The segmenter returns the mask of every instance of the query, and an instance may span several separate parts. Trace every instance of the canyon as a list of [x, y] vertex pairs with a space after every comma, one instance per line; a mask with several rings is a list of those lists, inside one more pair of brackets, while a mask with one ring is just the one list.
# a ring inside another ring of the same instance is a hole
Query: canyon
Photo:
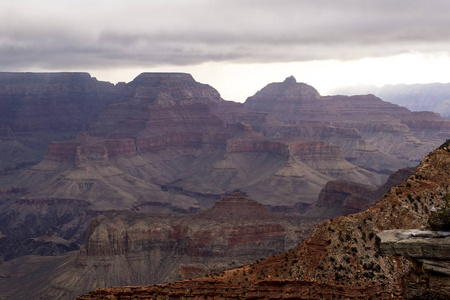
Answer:
[[[71, 272], [72, 284], [91, 289], [114, 285], [150, 282], [157, 283], [202, 275], [232, 267], [230, 261], [241, 264], [288, 250], [308, 236], [312, 225], [323, 219], [364, 210], [381, 198], [391, 187], [410, 175], [411, 171], [400, 172], [397, 179], [389, 175], [401, 168], [416, 166], [427, 153], [440, 145], [450, 134], [450, 121], [429, 112], [413, 112], [370, 95], [354, 96], [322, 96], [312, 87], [289, 76], [285, 81], [267, 85], [244, 103], [223, 100], [215, 89], [208, 85], [196, 82], [191, 75], [182, 73], [142, 73], [131, 82], [114, 84], [100, 81], [86, 73], [0, 73], [0, 242], [0, 285], [20, 287], [25, 281], [37, 288], [51, 276], [63, 278]], [[146, 244], [154, 237], [143, 229], [153, 225], [164, 229], [156, 243], [166, 250], [181, 242], [178, 249], [190, 254], [192, 247], [183, 248], [183, 242], [188, 236], [205, 256], [200, 261], [183, 256], [184, 262], [167, 268], [163, 275], [150, 272], [150, 256], [161, 264], [163, 255], [147, 253], [133, 243], [130, 251], [114, 252], [105, 245], [90, 253], [93, 239], [100, 230], [119, 233], [117, 242], [129, 235]], [[204, 231], [196, 222], [204, 222], [203, 227], [222, 228], [218, 221], [233, 222], [227, 234], [245, 237], [256, 244], [243, 246], [221, 261], [214, 261], [215, 246], [230, 248], [231, 238], [224, 243], [221, 234]], [[240, 214], [247, 223], [241, 226], [238, 219], [231, 217], [243, 203], [230, 201], [225, 209], [219, 209], [223, 197], [236, 192], [258, 202], [247, 207], [261, 213], [261, 220]], [[72, 297], [85, 290], [64, 286]], [[98, 277], [97, 285], [88, 286], [86, 279]], [[133, 260], [143, 269], [127, 269]], [[17, 267], [28, 263], [36, 267], [27, 270]], [[252, 247], [258, 247], [254, 255], [247, 255]], [[125, 270], [125, 278], [120, 278], [118, 270]], [[203, 246], [201, 236], [211, 240]], [[102, 266], [108, 270], [100, 273], [98, 266]], [[136, 230], [127, 234], [125, 228]], [[132, 225], [140, 219], [142, 225]], [[279, 213], [282, 219], [271, 213]]]
[[[33, 298], [37, 296], [50, 299], [72, 299], [81, 294], [99, 287], [167, 282], [195, 277], [210, 273], [217, 273], [252, 261], [283, 252], [296, 246], [312, 231], [313, 224], [310, 220], [299, 217], [285, 217], [269, 212], [262, 204], [246, 198], [237, 192], [221, 199], [210, 209], [196, 215], [175, 215], [140, 213], [124, 211], [101, 215], [91, 220], [85, 243], [78, 252], [72, 252], [59, 256], [61, 260], [56, 262], [51, 275], [41, 272], [46, 261], [41, 261], [41, 268], [32, 269], [24, 275], [17, 272], [15, 260], [9, 261], [2, 266], [2, 276], [11, 278], [5, 297]], [[29, 277], [39, 277], [41, 282], [30, 281]], [[40, 265], [35, 257], [33, 265]], [[31, 257], [25, 257], [25, 261], [30, 262]], [[0, 277], [0, 288], [3, 281]]]
[[[291, 250], [238, 268], [211, 275], [189, 280], [157, 285], [118, 287], [93, 291], [77, 299], [95, 299], [96, 297], [130, 299], [148, 298], [165, 299], [176, 297], [186, 299], [191, 299], [204, 297], [224, 299], [235, 298], [258, 298], [281, 299], [286, 298], [309, 299], [339, 298], [344, 299], [387, 299], [417, 296], [416, 289], [409, 289], [402, 284], [402, 280], [410, 273], [413, 267], [410, 261], [398, 254], [412, 255], [413, 259], [430, 258], [447, 260], [448, 237], [444, 234], [441, 247], [432, 252], [426, 251], [429, 241], [423, 241], [426, 236], [418, 236], [415, 245], [407, 242], [400, 247], [392, 244], [396, 242], [391, 238], [384, 238], [387, 242], [382, 251], [387, 256], [380, 256], [376, 235], [386, 230], [403, 229], [426, 228], [429, 212], [434, 208], [444, 207], [450, 191], [450, 139], [436, 150], [426, 155], [414, 174], [409, 177], [401, 184], [393, 188], [378, 202], [366, 211], [351, 215], [326, 220], [317, 225], [310, 237]], [[438, 299], [448, 299], [447, 285], [448, 276], [434, 281], [435, 288], [444, 282], [444, 288], [439, 289], [439, 293], [430, 295]], [[431, 262], [435, 269], [440, 267]], [[425, 250], [420, 254], [419, 247]]]

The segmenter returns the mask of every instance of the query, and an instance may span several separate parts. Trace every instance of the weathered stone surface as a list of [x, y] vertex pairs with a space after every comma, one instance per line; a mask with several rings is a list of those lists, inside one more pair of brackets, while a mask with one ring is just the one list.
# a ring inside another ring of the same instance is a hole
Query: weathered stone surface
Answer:
[[377, 245], [380, 253], [384, 256], [402, 256], [407, 257], [412, 263], [414, 269], [403, 277], [404, 295], [406, 299], [415, 299], [419, 297], [430, 297], [434, 299], [448, 299], [450, 296], [450, 232], [440, 231], [400, 230], [389, 230], [380, 232], [377, 236]]
[[91, 217], [96, 216], [96, 213], [85, 209], [90, 205], [86, 201], [71, 199], [19, 199], [26, 194], [26, 191], [17, 190], [9, 193], [5, 196], [6, 202], [2, 203], [3, 208], [0, 214], [1, 226], [1, 231], [3, 235], [0, 239], [0, 260], [8, 260], [25, 255], [58, 255], [70, 251], [78, 249], [80, 244], [84, 239], [84, 233], [87, 229], [87, 222]]
[[[73, 131], [85, 129], [85, 133], [72, 140], [51, 142], [48, 148], [46, 160], [33, 169], [33, 174], [27, 171], [15, 182], [9, 178], [5, 181], [29, 187], [29, 182], [40, 187], [40, 197], [51, 197], [51, 192], [44, 196], [45, 187], [55, 184], [53, 176], [42, 176], [43, 169], [60, 169], [74, 157], [74, 164], [78, 169], [89, 159], [91, 172], [100, 172], [97, 177], [109, 176], [111, 172], [144, 181], [159, 185], [172, 186], [185, 191], [218, 195], [238, 189], [268, 205], [276, 207], [294, 207], [301, 204], [314, 202], [323, 186], [330, 180], [349, 180], [364, 184], [382, 185], [388, 173], [411, 163], [408, 154], [402, 154], [402, 160], [378, 151], [380, 147], [389, 152], [385, 145], [392, 145], [391, 135], [408, 131], [407, 125], [392, 121], [401, 115], [409, 115], [407, 110], [386, 103], [374, 97], [321, 97], [314, 88], [297, 82], [292, 77], [281, 83], [273, 83], [249, 99], [245, 106], [232, 104], [221, 99], [219, 94], [210, 86], [196, 82], [189, 74], [173, 73], [144, 73], [128, 84], [110, 85], [97, 81], [85, 73], [37, 74], [4, 74], [7, 78], [4, 89], [32, 95], [37, 99], [52, 97], [62, 100], [43, 104], [51, 110], [52, 105], [62, 106], [80, 102], [80, 108], [94, 112], [77, 126], [60, 124], [59, 128], [73, 127]], [[276, 120], [264, 107], [273, 105], [269, 112], [279, 117], [276, 107], [289, 110], [292, 118]], [[17, 163], [7, 163], [4, 173], [36, 160], [26, 162], [17, 158]], [[375, 111], [378, 118], [359, 118]], [[118, 170], [104, 172], [106, 164]], [[371, 141], [375, 134], [382, 143]], [[18, 83], [13, 88], [9, 87], [15, 79]], [[305, 104], [315, 115], [304, 109]], [[95, 108], [86, 105], [88, 99]], [[418, 145], [419, 139], [409, 139]], [[77, 94], [80, 100], [72, 100]], [[262, 113], [251, 112], [247, 109], [255, 110]], [[65, 115], [55, 111], [54, 115]], [[26, 152], [25, 148], [16, 153]], [[77, 134], [72, 131], [68, 136]]]
[[438, 231], [408, 230], [387, 230], [379, 233], [377, 243], [381, 254], [387, 256], [402, 256], [414, 258], [418, 258], [439, 259], [444, 260], [450, 258], [450, 232]]

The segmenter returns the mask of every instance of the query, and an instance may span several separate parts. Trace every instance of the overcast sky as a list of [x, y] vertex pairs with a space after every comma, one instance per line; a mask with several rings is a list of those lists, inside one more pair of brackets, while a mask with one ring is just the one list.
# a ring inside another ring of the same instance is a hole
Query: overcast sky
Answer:
[[218, 89], [224, 99], [242, 101], [270, 82], [283, 80], [293, 74], [297, 80], [313, 85], [324, 95], [339, 85], [367, 84], [449, 82], [450, 58], [450, 1], [353, 0], [308, 1], [296, 0], [122, 0], [75, 1], [69, 0], [0, 0], [0, 71], [87, 71], [100, 80], [129, 82], [140, 73], [146, 71], [177, 71], [191, 73], [197, 81], [209, 84]]

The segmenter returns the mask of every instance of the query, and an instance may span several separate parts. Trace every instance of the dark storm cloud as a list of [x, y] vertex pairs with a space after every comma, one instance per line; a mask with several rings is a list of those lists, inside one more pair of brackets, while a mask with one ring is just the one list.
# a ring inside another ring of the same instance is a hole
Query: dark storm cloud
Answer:
[[51, 69], [56, 68], [125, 66], [154, 66], [162, 64], [186, 65], [212, 61], [255, 62], [278, 62], [335, 59], [341, 60], [392, 55], [411, 52], [431, 53], [446, 51], [450, 45], [450, 20], [448, 16], [450, 1], [366, 1], [362, 0], [346, 1], [307, 1], [289, 0], [217, 1], [209, 0], [187, 1], [40, 1], [8, 0], [0, 12], [0, 68], [7, 69], [38, 67]]

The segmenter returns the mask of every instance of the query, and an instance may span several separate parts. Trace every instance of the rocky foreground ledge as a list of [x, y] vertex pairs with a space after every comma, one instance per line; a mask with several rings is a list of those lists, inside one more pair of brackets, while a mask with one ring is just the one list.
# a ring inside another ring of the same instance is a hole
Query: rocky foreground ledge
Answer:
[[403, 256], [407, 258], [412, 262], [413, 270], [405, 275], [403, 279], [404, 295], [405, 299], [415, 299], [421, 297], [425, 299], [450, 299], [450, 232], [444, 231], [423, 231], [415, 229], [411, 230], [387, 230], [380, 232], [377, 236], [376, 245], [381, 256]]

